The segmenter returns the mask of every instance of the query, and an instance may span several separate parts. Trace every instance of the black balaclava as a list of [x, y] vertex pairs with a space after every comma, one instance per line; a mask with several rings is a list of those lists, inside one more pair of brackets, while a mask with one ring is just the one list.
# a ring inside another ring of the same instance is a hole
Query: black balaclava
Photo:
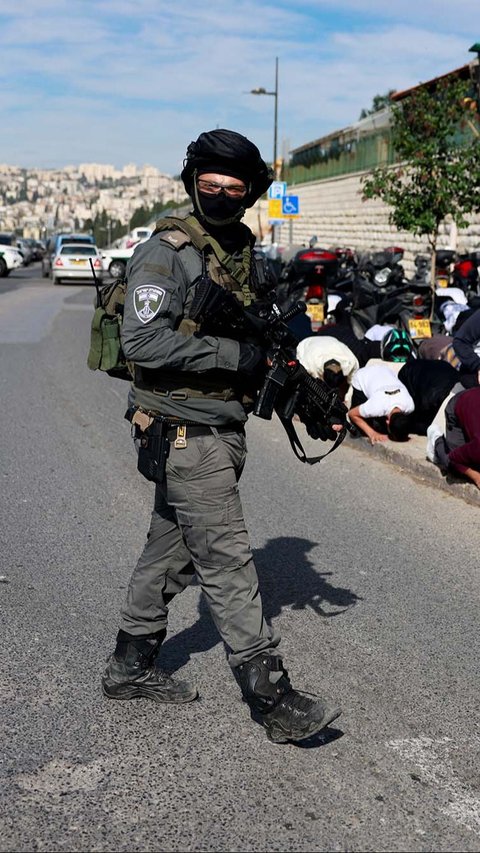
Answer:
[[191, 195], [196, 216], [205, 224], [212, 235], [225, 249], [230, 251], [234, 248], [239, 248], [246, 243], [246, 239], [240, 239], [246, 227], [240, 221], [245, 213], [244, 198], [231, 198], [222, 191], [217, 195], [211, 195], [199, 192], [196, 180], [201, 174], [220, 174], [239, 179], [249, 188], [249, 180], [247, 175], [221, 165], [212, 163], [212, 166], [205, 167], [194, 173], [192, 190]]
[[234, 169], [213, 163], [194, 172], [192, 190], [191, 194], [195, 211], [207, 224], [216, 228], [227, 227], [240, 221], [245, 213], [245, 198], [232, 198], [222, 191], [217, 196], [201, 193], [197, 185], [197, 178], [207, 173], [224, 175], [241, 180], [249, 190], [249, 176]]

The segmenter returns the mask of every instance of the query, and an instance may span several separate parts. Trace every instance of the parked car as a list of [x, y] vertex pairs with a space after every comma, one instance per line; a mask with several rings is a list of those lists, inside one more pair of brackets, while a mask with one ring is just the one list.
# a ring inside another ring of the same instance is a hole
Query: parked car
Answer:
[[125, 274], [126, 266], [136, 247], [136, 245], [129, 248], [107, 250], [102, 252], [102, 257], [103, 269], [114, 279], [122, 278]]
[[21, 253], [24, 265], [29, 265], [31, 258], [31, 254], [29, 249], [22, 245], [21, 239], [14, 232], [2, 232], [0, 235], [0, 246], [9, 246], [16, 249]]
[[53, 259], [58, 253], [62, 245], [69, 243], [85, 245], [95, 245], [95, 241], [93, 236], [89, 234], [82, 234], [63, 233], [52, 235], [47, 242], [47, 248], [42, 260], [42, 276], [47, 277], [51, 274]]
[[12, 232], [0, 232], [0, 245], [7, 245], [15, 247], [18, 239], [16, 234]]
[[38, 241], [32, 238], [23, 238], [30, 248], [32, 252], [32, 261], [41, 261], [45, 252], [44, 246]]
[[151, 228], [145, 227], [135, 229], [121, 241], [117, 248], [107, 249], [102, 250], [103, 268], [113, 279], [123, 278], [128, 261], [133, 254], [135, 248], [140, 244], [148, 240], [151, 236], [153, 232]]
[[53, 283], [57, 285], [66, 280], [77, 280], [88, 281], [88, 283], [94, 283], [94, 279], [90, 263], [90, 258], [92, 261], [96, 278], [101, 281], [103, 277], [103, 270], [101, 254], [97, 246], [93, 244], [71, 243], [66, 243], [61, 245], [57, 253], [53, 256], [51, 270], [51, 275]]
[[24, 260], [24, 265], [27, 266], [33, 262], [34, 258], [34, 254], [32, 249], [27, 240], [19, 236], [17, 239], [16, 245], [19, 250], [23, 256]]
[[4, 277], [8, 276], [12, 269], [21, 268], [24, 264], [24, 260], [20, 251], [15, 247], [3, 244], [0, 243], [0, 277]]
[[131, 248], [136, 245], [140, 242], [143, 242], [149, 239], [153, 232], [151, 228], [145, 227], [137, 227], [132, 230], [131, 234], [127, 235], [125, 243], [125, 248]]

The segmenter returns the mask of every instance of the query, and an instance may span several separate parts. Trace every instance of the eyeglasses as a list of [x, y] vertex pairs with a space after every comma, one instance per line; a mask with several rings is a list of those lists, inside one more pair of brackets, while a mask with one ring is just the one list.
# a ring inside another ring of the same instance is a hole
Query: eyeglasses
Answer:
[[202, 193], [210, 195], [219, 195], [222, 191], [228, 196], [234, 198], [242, 198], [247, 194], [247, 190], [246, 186], [236, 185], [225, 186], [214, 182], [203, 180], [200, 177], [197, 181], [198, 188]]

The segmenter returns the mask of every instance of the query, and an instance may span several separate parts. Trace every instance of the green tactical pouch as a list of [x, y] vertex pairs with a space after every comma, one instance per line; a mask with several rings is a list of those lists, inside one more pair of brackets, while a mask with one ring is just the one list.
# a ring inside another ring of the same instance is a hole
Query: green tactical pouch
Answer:
[[120, 335], [125, 291], [125, 284], [121, 281], [117, 281], [112, 284], [98, 290], [94, 314], [91, 325], [90, 346], [87, 358], [87, 365], [92, 370], [100, 370], [115, 378], [120, 378], [129, 381], [133, 380], [131, 366], [126, 360], [122, 350]]
[[88, 367], [92, 370], [101, 370], [107, 372], [117, 367], [121, 353], [120, 334], [120, 329], [117, 317], [108, 316], [104, 308], [100, 307], [95, 310], [91, 328], [91, 333], [90, 348], [87, 360]]

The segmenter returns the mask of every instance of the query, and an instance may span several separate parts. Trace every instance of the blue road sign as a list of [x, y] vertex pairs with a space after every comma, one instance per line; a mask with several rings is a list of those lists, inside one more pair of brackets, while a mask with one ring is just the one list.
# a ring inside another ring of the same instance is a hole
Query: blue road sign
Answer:
[[300, 212], [299, 207], [299, 196], [286, 195], [282, 197], [282, 215], [287, 216], [298, 216]]
[[286, 193], [287, 184], [286, 182], [274, 181], [269, 188], [268, 193], [268, 199], [280, 199], [284, 197]]

